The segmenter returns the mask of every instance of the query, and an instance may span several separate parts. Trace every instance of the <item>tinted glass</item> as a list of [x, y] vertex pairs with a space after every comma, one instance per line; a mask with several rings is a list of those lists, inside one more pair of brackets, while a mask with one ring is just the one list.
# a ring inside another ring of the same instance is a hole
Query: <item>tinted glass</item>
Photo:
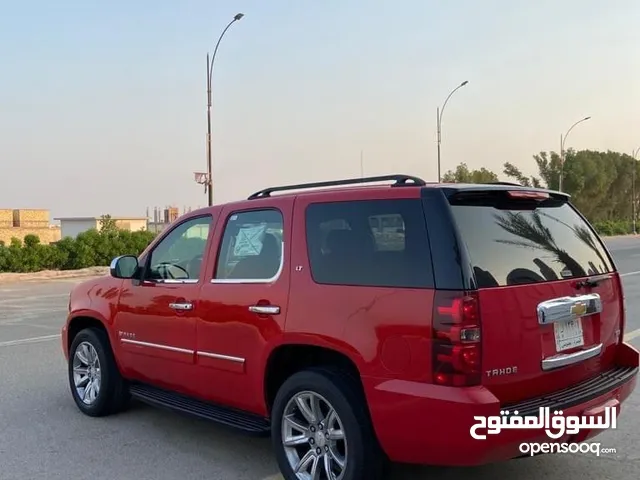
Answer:
[[185, 280], [191, 280], [198, 279], [201, 271], [203, 255], [206, 247], [209, 230], [212, 220], [210, 216], [195, 218], [178, 225], [161, 240], [151, 253], [150, 263], [146, 278], [158, 280], [166, 279]]
[[278, 210], [262, 210], [258, 211], [243, 212], [232, 214], [226, 224], [215, 277], [216, 279], [253, 280], [267, 280], [276, 276], [280, 267], [282, 259], [283, 216]]
[[591, 229], [569, 204], [565, 204], [532, 209], [498, 208], [486, 205], [453, 205], [452, 210], [459, 230], [468, 249], [478, 285], [482, 288], [553, 281], [612, 272], [613, 267], [607, 254], [599, 240]]
[[139, 266], [137, 258], [138, 257], [126, 255], [119, 258], [115, 266], [115, 274], [120, 278], [131, 278], [136, 272]]
[[313, 278], [317, 283], [368, 286], [411, 287], [433, 287], [431, 260], [424, 216], [420, 199], [399, 199], [344, 202], [318, 203], [309, 205], [306, 212], [306, 229], [308, 250]]

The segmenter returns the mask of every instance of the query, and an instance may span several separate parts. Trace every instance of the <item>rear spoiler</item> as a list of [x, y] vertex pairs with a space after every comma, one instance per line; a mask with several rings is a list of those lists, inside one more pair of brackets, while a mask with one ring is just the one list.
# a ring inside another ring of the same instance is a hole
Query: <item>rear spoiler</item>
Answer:
[[569, 201], [570, 195], [565, 193], [539, 188], [500, 184], [480, 184], [472, 186], [465, 186], [462, 188], [452, 188], [446, 189], [445, 194], [451, 204], [481, 204], [498, 206], [498, 204], [515, 204], [535, 208], [539, 206], [553, 207], [561, 206]]
[[518, 184], [505, 182], [493, 182], [495, 183], [481, 184], [452, 184], [445, 187], [442, 189], [446, 192], [447, 196], [465, 192], [493, 192], [510, 191], [514, 192], [518, 191], [527, 192], [532, 192], [547, 193], [551, 197], [564, 197], [568, 200], [572, 197], [567, 193], [548, 189], [523, 186]]

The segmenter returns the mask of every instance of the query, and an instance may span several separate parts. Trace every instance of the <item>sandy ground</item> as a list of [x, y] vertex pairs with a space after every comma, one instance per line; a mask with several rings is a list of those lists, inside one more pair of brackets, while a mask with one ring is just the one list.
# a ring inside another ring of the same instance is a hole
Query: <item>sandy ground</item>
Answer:
[[29, 281], [37, 281], [61, 279], [91, 277], [105, 275], [109, 272], [109, 267], [91, 267], [84, 269], [76, 270], [54, 271], [47, 270], [33, 273], [0, 273], [0, 284]]

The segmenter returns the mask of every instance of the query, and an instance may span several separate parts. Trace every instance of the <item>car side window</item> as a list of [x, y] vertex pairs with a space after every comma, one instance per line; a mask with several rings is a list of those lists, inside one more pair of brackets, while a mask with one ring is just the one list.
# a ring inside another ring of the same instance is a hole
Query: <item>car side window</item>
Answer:
[[310, 204], [306, 209], [306, 236], [312, 276], [315, 282], [321, 284], [410, 288], [434, 288], [430, 248], [422, 205], [420, 199], [345, 201]]
[[273, 209], [258, 210], [241, 212], [230, 215], [225, 227], [213, 282], [270, 281], [276, 278], [282, 268], [283, 238], [283, 217], [280, 211]]
[[195, 282], [199, 279], [204, 252], [206, 248], [209, 232], [212, 220], [211, 216], [204, 216], [191, 219], [177, 226], [159, 242], [150, 254], [149, 267], [145, 276], [145, 280], [158, 281], [178, 281]]

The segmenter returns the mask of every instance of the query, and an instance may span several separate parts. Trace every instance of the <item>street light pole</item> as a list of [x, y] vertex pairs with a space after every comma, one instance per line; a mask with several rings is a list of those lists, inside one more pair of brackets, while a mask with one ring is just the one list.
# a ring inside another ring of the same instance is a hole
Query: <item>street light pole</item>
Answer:
[[640, 146], [632, 152], [633, 163], [632, 186], [632, 215], [633, 233], [637, 235], [636, 222], [636, 199], [635, 188], [636, 178], [637, 162], [636, 164], [638, 154], [640, 153]]
[[450, 97], [460, 88], [468, 84], [468, 81], [464, 81], [454, 89], [451, 92], [447, 97], [441, 108], [439, 106], [437, 109], [437, 149], [438, 183], [442, 182], [441, 181], [441, 124], [442, 116], [445, 107]]
[[211, 130], [212, 88], [212, 76], [214, 63], [220, 42], [231, 25], [242, 18], [244, 14], [238, 12], [225, 28], [222, 32], [216, 44], [212, 57], [207, 52], [207, 137], [207, 178], [206, 183], [208, 195], [208, 205], [213, 206], [213, 190], [212, 167], [212, 156], [211, 139], [212, 137]]
[[559, 178], [559, 191], [562, 191], [563, 185], [563, 176], [565, 156], [564, 147], [565, 142], [567, 137], [573, 128], [579, 124], [590, 119], [592, 117], [588, 116], [574, 123], [569, 129], [563, 137], [561, 133], [560, 142], [561, 150], [560, 148], [561, 166]]

